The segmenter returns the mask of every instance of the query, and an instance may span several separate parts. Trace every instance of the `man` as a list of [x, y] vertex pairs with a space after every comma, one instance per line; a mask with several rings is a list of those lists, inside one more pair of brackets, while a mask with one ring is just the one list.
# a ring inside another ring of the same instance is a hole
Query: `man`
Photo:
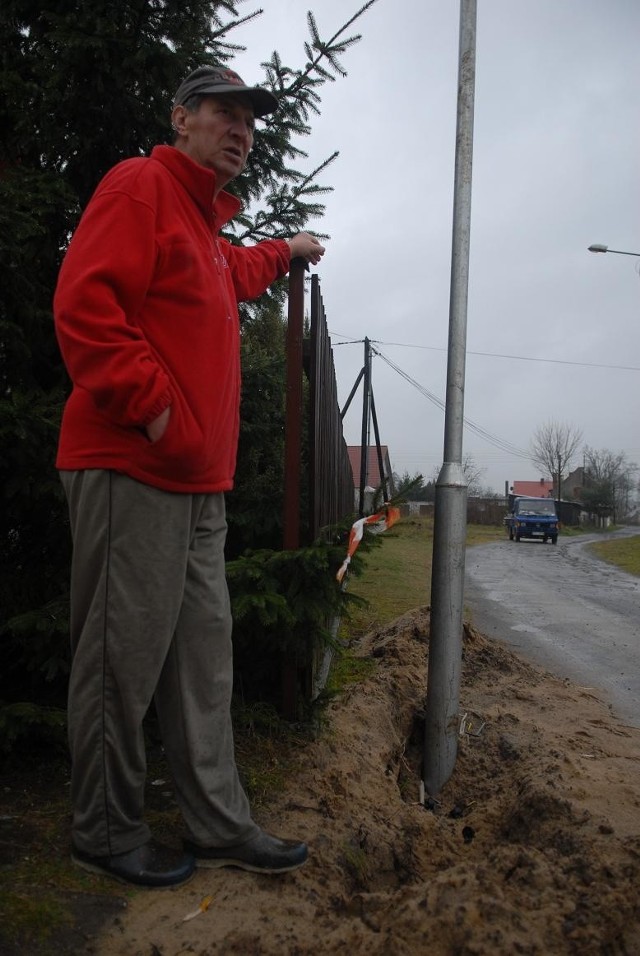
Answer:
[[[69, 736], [72, 760], [72, 858], [83, 868], [144, 886], [171, 886], [187, 881], [196, 867], [233, 865], [260, 872], [293, 870], [307, 859], [306, 845], [269, 836], [254, 823], [236, 770], [229, 710], [232, 685], [231, 619], [224, 570], [225, 492], [232, 487], [238, 434], [240, 373], [238, 301], [256, 297], [286, 272], [293, 256], [317, 264], [325, 249], [307, 233], [239, 249], [220, 237], [219, 231], [241, 206], [223, 187], [242, 171], [252, 145], [255, 119], [276, 109], [278, 100], [263, 88], [247, 87], [234, 71], [217, 67], [202, 67], [188, 76], [176, 93], [171, 115], [175, 145], [155, 147], [150, 157], [125, 160], [106, 175], [86, 208], [63, 262], [54, 301], [55, 331], [74, 387], [64, 410], [57, 461], [68, 501], [74, 549], [71, 577], [71, 635], [73, 658], [69, 692]], [[183, 851], [177, 852], [154, 841], [142, 817], [146, 765], [142, 721], [153, 699], [187, 834]]]

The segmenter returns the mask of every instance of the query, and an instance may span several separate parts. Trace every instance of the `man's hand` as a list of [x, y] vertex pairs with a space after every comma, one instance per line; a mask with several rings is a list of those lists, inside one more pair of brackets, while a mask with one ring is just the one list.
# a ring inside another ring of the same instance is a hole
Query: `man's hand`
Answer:
[[158, 441], [163, 435], [166, 430], [170, 418], [171, 406], [168, 406], [160, 415], [146, 426], [146, 432], [149, 439], [152, 443]]
[[301, 257], [307, 262], [315, 265], [319, 262], [325, 251], [325, 249], [313, 235], [305, 232], [302, 232], [287, 240], [291, 251], [291, 259]]

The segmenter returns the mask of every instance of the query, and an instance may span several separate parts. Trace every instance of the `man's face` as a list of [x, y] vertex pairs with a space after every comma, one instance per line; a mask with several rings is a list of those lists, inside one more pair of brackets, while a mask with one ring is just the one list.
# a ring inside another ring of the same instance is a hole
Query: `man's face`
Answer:
[[175, 145], [199, 164], [216, 172], [216, 186], [222, 188], [243, 170], [252, 145], [255, 122], [253, 110], [248, 100], [240, 94], [206, 95], [196, 112], [190, 112], [182, 106], [175, 107], [171, 118], [179, 136]]

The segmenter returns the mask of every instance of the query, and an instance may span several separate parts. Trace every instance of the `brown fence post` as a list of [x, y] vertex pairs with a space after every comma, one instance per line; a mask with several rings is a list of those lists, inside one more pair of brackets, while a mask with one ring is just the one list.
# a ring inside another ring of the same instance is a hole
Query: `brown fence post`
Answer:
[[[300, 474], [303, 409], [303, 391], [302, 387], [303, 361], [304, 297], [305, 260], [298, 257], [291, 262], [289, 276], [288, 319], [286, 341], [285, 455], [284, 485], [283, 550], [292, 550], [300, 547]], [[295, 655], [283, 661], [282, 674], [282, 705], [284, 714], [289, 720], [297, 717], [297, 661]]]
[[302, 386], [303, 360], [304, 289], [305, 261], [301, 257], [292, 260], [289, 277], [288, 320], [286, 340], [286, 394], [285, 417], [285, 450], [283, 546], [285, 550], [300, 547], [300, 473], [303, 408], [303, 391]]

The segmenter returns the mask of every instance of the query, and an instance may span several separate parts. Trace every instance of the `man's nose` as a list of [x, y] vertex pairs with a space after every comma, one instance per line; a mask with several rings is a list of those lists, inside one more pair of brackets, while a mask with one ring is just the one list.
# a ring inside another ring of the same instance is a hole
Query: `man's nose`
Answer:
[[242, 139], [247, 141], [247, 142], [250, 147], [253, 137], [253, 131], [250, 125], [245, 119], [238, 117], [234, 119], [231, 128], [231, 132]]

